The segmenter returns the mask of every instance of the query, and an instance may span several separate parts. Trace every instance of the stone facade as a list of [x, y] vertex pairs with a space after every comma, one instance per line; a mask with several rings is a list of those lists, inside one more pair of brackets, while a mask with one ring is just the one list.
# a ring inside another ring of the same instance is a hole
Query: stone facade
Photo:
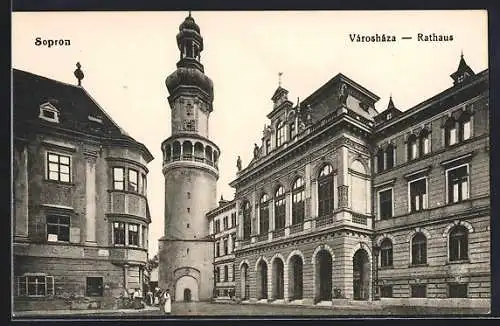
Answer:
[[[69, 85], [20, 71], [14, 71], [14, 78], [14, 126], [13, 166], [14, 170], [14, 209], [13, 213], [14, 235], [14, 288], [15, 302], [22, 302], [22, 307], [18, 306], [13, 309], [45, 308], [42, 304], [45, 299], [88, 297], [97, 302], [114, 305], [113, 299], [123, 294], [125, 290], [142, 287], [142, 273], [147, 260], [148, 230], [150, 219], [146, 191], [147, 165], [153, 158], [145, 147], [126, 135], [106, 117], [101, 109], [80, 86]], [[54, 97], [60, 120], [47, 121], [38, 117], [43, 108], [44, 99]], [[95, 130], [83, 128], [91, 114], [101, 116]], [[118, 183], [114, 173], [115, 168], [123, 169], [123, 177]], [[124, 226], [123, 235], [115, 234], [114, 224]], [[82, 121], [74, 113], [75, 105], [86, 118]], [[114, 135], [103, 138], [99, 130], [106, 130]], [[27, 92], [37, 82], [37, 92]], [[68, 98], [69, 90], [74, 93], [74, 97]]]
[[269, 114], [270, 124], [264, 128], [262, 145], [254, 150], [254, 158], [231, 184], [236, 190], [235, 198], [238, 220], [237, 240], [235, 252], [235, 282], [236, 298], [253, 301], [271, 301], [334, 304], [351, 300], [380, 300], [392, 304], [426, 305], [424, 297], [436, 305], [462, 307], [488, 306], [490, 296], [490, 213], [488, 76], [486, 71], [474, 74], [462, 57], [458, 70], [452, 76], [455, 82], [452, 87], [404, 112], [397, 109], [391, 97], [387, 110], [379, 113], [374, 109], [377, 96], [340, 73], [302, 102], [294, 106], [287, 98], [287, 91], [280, 86], [273, 96], [273, 110]]

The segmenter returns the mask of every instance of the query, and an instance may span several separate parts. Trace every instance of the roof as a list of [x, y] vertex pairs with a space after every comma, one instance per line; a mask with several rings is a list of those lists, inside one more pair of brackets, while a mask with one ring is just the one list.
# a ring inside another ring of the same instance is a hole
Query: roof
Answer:
[[[13, 121], [16, 124], [28, 121], [40, 121], [40, 123], [45, 123], [38, 119], [40, 105], [49, 102], [59, 111], [59, 122], [56, 127], [80, 132], [102, 138], [125, 140], [137, 144], [143, 151], [147, 161], [151, 161], [153, 157], [149, 151], [143, 144], [138, 142], [129, 135], [115, 122], [111, 118], [104, 110], [87, 92], [83, 87], [62, 82], [17, 69], [13, 69]], [[96, 117], [100, 119], [102, 123], [89, 120], [89, 116]]]

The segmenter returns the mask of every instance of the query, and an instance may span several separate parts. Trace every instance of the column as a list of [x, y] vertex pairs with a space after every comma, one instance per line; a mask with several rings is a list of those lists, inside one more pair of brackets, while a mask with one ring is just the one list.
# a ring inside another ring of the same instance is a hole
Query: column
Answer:
[[285, 236], [288, 236], [290, 233], [290, 225], [292, 225], [292, 193], [291, 191], [286, 193], [285, 202], [286, 206], [285, 215]]
[[275, 228], [275, 224], [274, 215], [275, 205], [274, 198], [269, 201], [269, 228], [268, 239], [271, 240], [272, 240], [272, 234]]
[[348, 189], [348, 184], [349, 180], [348, 175], [348, 151], [347, 147], [343, 146], [338, 150], [338, 156], [337, 160], [338, 166], [338, 175], [337, 179], [338, 185], [338, 198], [339, 208], [345, 208], [349, 206]]
[[128, 264], [124, 264], [123, 266], [124, 272], [124, 287], [127, 291], [128, 294], [128, 270], [129, 266]]
[[85, 220], [85, 225], [86, 243], [96, 245], [96, 209], [97, 211], [96, 202], [96, 164], [97, 154], [86, 152], [88, 153], [84, 153], [85, 159], [85, 195], [86, 199]]
[[143, 226], [139, 224], [138, 229], [138, 243], [140, 248], [143, 244], [142, 239], [142, 232], [143, 234], [142, 230]]

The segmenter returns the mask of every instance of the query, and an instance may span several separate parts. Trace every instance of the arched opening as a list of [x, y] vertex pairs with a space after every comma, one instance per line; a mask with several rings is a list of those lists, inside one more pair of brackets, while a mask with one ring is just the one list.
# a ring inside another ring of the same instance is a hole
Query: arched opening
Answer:
[[351, 164], [351, 170], [350, 177], [351, 181], [350, 192], [351, 209], [356, 212], [366, 214], [368, 209], [367, 200], [368, 202], [368, 178], [366, 175], [366, 169], [360, 161], [356, 160]]
[[193, 155], [193, 147], [191, 142], [189, 141], [184, 141], [183, 144], [183, 155], [182, 159], [185, 160], [191, 160]]
[[180, 160], [181, 150], [181, 146], [179, 142], [177, 141], [176, 140], [173, 144], [173, 158], [172, 156], [173, 161], [177, 161]]
[[273, 263], [273, 298], [276, 299], [283, 299], [284, 297], [284, 266], [283, 262], [280, 258], [276, 258]]
[[386, 152], [386, 169], [389, 169], [394, 167], [395, 165], [395, 147], [391, 144], [389, 144], [386, 149], [385, 154]]
[[242, 300], [248, 300], [250, 297], [250, 288], [248, 270], [248, 266], [245, 262], [241, 267], [240, 273], [241, 291]]
[[257, 298], [260, 299], [266, 299], [268, 298], [267, 289], [268, 283], [267, 274], [268, 266], [267, 268], [267, 263], [263, 260], [261, 260], [258, 265], [257, 268], [257, 273], [256, 277], [257, 283]]
[[251, 235], [251, 218], [250, 213], [251, 215], [251, 210], [250, 203], [246, 200], [243, 204], [243, 240], [249, 240]]
[[303, 263], [302, 259], [299, 255], [295, 255], [291, 257], [289, 264], [289, 279], [288, 277], [289, 296], [291, 300], [299, 300], [303, 298]]
[[189, 289], [184, 289], [184, 294], [183, 298], [184, 300], [182, 301], [186, 302], [190, 302], [192, 301], [191, 298], [191, 290]]
[[305, 211], [304, 201], [305, 199], [305, 190], [303, 179], [304, 178], [298, 177], [295, 181], [292, 187], [292, 225], [302, 224], [304, 219]]
[[267, 235], [269, 231], [269, 197], [265, 193], [261, 196], [259, 210], [259, 234], [262, 235]]
[[420, 133], [419, 138], [419, 155], [422, 156], [427, 154], [430, 153], [430, 134], [428, 130], [427, 129], [423, 129]]
[[417, 139], [416, 135], [413, 134], [409, 136], [408, 141], [407, 149], [408, 153], [407, 155], [408, 161], [416, 159], [418, 157], [417, 144]]
[[218, 153], [215, 149], [213, 152], [214, 167], [215, 165], [217, 168], [218, 164]]
[[334, 208], [334, 194], [333, 169], [330, 164], [327, 164], [322, 167], [318, 176], [318, 217], [325, 217], [329, 216], [332, 212]]
[[370, 265], [369, 258], [367, 253], [364, 249], [360, 249], [356, 251], [353, 257], [353, 296], [355, 300], [369, 300], [370, 280]]
[[212, 148], [210, 146], [206, 146], [205, 149], [205, 162], [209, 163], [207, 164], [213, 165]]
[[164, 153], [165, 161], [168, 162], [172, 159], [172, 155], [171, 151], [172, 151], [170, 144], [168, 144], [165, 146]]
[[283, 186], [279, 185], [277, 188], [274, 195], [275, 201], [274, 213], [275, 215], [275, 230], [281, 230], [285, 228], [286, 208], [285, 194]]
[[176, 281], [175, 286], [175, 294], [174, 301], [186, 301], [186, 290], [189, 290], [189, 301], [199, 301], [199, 293], [198, 282], [194, 277], [187, 275], [181, 277]]
[[316, 254], [316, 276], [315, 274], [316, 282], [316, 301], [328, 301], [332, 299], [332, 256], [328, 251], [323, 249]]
[[196, 142], [194, 148], [194, 152], [195, 158], [194, 158], [196, 162], [204, 162], [204, 151], [203, 144], [199, 142]]

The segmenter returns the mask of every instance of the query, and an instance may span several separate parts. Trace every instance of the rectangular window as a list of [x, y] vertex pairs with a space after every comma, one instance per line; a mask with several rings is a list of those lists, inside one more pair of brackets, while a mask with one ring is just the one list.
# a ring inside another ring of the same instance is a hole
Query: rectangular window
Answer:
[[271, 143], [270, 139], [267, 139], [265, 145], [266, 143], [266, 154], [269, 154], [271, 150]]
[[384, 190], [379, 192], [379, 213], [380, 219], [387, 219], [392, 217], [393, 215], [392, 193], [392, 188], [390, 189]]
[[449, 298], [467, 298], [467, 284], [449, 284]]
[[231, 213], [231, 221], [232, 227], [235, 227], [236, 225], [236, 213]]
[[146, 174], [141, 174], [141, 193], [145, 195], [147, 194], [147, 179]]
[[416, 298], [425, 298], [426, 296], [426, 285], [411, 285], [411, 297]]
[[217, 220], [215, 224], [215, 233], [220, 233], [220, 220]]
[[125, 180], [124, 175], [124, 168], [119, 167], [115, 167], [114, 169], [113, 167], [113, 189], [118, 190], [124, 190], [124, 184]]
[[139, 225], [135, 224], [128, 224], [128, 245], [134, 246], [138, 246], [139, 244], [139, 233], [138, 231]]
[[451, 127], [448, 131], [448, 144], [446, 144], [450, 146], [453, 145], [457, 143], [457, 129], [455, 127]]
[[235, 281], [235, 265], [233, 262], [232, 267], [232, 281]]
[[70, 161], [70, 156], [61, 155], [53, 153], [47, 153], [47, 178], [50, 180], [54, 180], [64, 182], [70, 182], [71, 178], [70, 177], [71, 166]]
[[86, 280], [86, 296], [90, 297], [103, 296], [103, 278], [101, 277], [87, 277]]
[[224, 239], [223, 241], [224, 251], [224, 255], [227, 255], [228, 253], [228, 239]]
[[125, 245], [125, 223], [119, 222], [115, 222], [114, 221], [113, 226], [114, 244], [123, 245]]
[[227, 229], [228, 229], [228, 218], [226, 215], [223, 219], [223, 224], [224, 230]]
[[412, 160], [417, 158], [417, 143], [418, 142], [414, 141], [410, 143], [410, 159]]
[[393, 147], [389, 147], [386, 152], [386, 168], [389, 169], [393, 168], [394, 166], [394, 162], [395, 154], [394, 156], [395, 150], [395, 148]]
[[215, 250], [216, 248], [215, 256], [218, 257], [220, 256], [220, 246], [219, 242], [216, 242], [216, 246]]
[[391, 285], [384, 285], [386, 286], [381, 286], [381, 292], [380, 294], [382, 298], [392, 298], [393, 296], [393, 290]]
[[220, 267], [217, 267], [216, 270], [217, 278], [216, 276], [216, 281], [219, 282], [220, 282]]
[[468, 167], [469, 166], [465, 165], [460, 167], [448, 170], [447, 172], [448, 194], [448, 203], [453, 203], [468, 199], [469, 198], [468, 171]]
[[410, 197], [409, 210], [411, 212], [419, 211], [427, 208], [427, 178], [423, 178], [418, 180], [409, 182], [409, 193]]
[[136, 170], [130, 169], [128, 171], [128, 191], [138, 192], [138, 173]]
[[70, 216], [62, 216], [54, 215], [52, 216], [47, 216], [46, 220], [47, 230], [47, 241], [51, 242], [54, 241], [69, 241], [70, 235]]
[[16, 278], [17, 284], [17, 295], [20, 296], [38, 296], [36, 297], [54, 295], [54, 279], [52, 276], [40, 275], [26, 275], [24, 276], [20, 276]]

